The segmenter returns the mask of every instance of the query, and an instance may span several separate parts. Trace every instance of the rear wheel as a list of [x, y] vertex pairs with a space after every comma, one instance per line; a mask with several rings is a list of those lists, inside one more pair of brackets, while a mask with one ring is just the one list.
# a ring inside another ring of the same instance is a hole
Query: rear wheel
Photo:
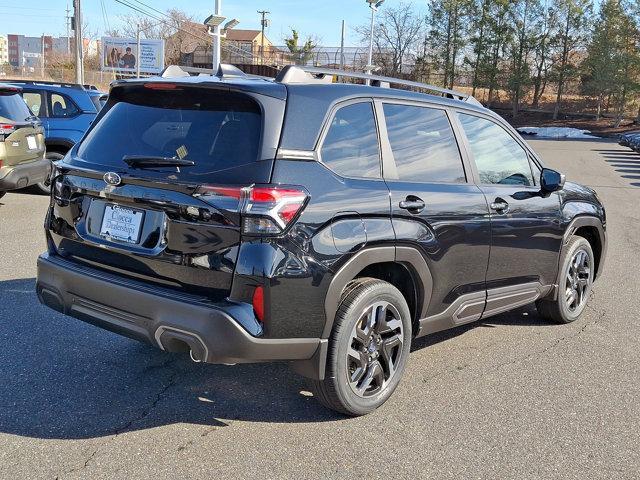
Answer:
[[312, 389], [317, 399], [329, 408], [345, 414], [354, 416], [366, 414], [381, 406], [391, 395], [401, 379], [409, 353], [412, 335], [409, 309], [403, 295], [391, 284], [377, 279], [366, 278], [357, 280], [350, 285], [340, 304], [330, 340], [325, 380], [312, 382]]
[[536, 304], [539, 313], [544, 317], [558, 323], [570, 323], [577, 319], [586, 307], [593, 282], [595, 271], [595, 260], [591, 246], [585, 238], [574, 235], [569, 242], [563, 253], [561, 262], [557, 296], [557, 300], [539, 300]]

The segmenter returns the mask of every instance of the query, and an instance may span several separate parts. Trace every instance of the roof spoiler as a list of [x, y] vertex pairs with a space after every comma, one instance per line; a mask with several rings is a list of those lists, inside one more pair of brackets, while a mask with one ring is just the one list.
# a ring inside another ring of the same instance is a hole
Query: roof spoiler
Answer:
[[[174, 65], [170, 65], [165, 68], [160, 75], [163, 78], [182, 78], [192, 76], [210, 76], [214, 73], [212, 69], [182, 66]], [[241, 69], [229, 64], [220, 64], [215, 76], [220, 78], [239, 77], [248, 77]]]

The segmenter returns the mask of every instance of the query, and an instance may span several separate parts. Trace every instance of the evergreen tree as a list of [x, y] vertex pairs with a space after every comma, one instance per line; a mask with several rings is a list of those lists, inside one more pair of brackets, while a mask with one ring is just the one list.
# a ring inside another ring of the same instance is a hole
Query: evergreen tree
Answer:
[[443, 86], [452, 88], [455, 80], [456, 68], [460, 59], [462, 50], [466, 43], [471, 0], [432, 0], [429, 5], [429, 26], [428, 43], [431, 48], [431, 59], [435, 67], [443, 72]]
[[557, 90], [556, 101], [553, 115], [553, 119], [557, 119], [566, 82], [573, 78], [577, 75], [578, 71], [577, 65], [572, 60], [572, 55], [577, 48], [584, 45], [587, 35], [587, 23], [591, 10], [591, 0], [559, 0], [557, 5], [560, 18], [560, 28], [557, 38], [557, 43], [561, 51], [559, 56], [559, 60], [556, 66]]

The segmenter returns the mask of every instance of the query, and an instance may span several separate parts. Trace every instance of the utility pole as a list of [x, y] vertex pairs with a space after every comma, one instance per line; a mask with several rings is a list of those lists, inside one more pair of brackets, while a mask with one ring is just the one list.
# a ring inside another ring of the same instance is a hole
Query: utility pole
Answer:
[[342, 20], [341, 38], [340, 53], [340, 70], [344, 70], [345, 66], [344, 50], [345, 30], [346, 29], [345, 20]]
[[41, 43], [42, 43], [41, 48], [41, 76], [44, 80], [45, 76], [45, 35], [44, 33], [42, 34]]
[[[216, 25], [218, 26], [213, 27], [213, 43], [212, 47], [213, 53], [212, 61], [213, 73], [215, 75], [218, 69], [220, 64], [221, 54], [221, 44], [220, 29], [220, 25]], [[222, 0], [215, 0], [215, 7], [214, 14], [217, 16], [221, 16]]]
[[264, 65], [264, 34], [265, 28], [269, 26], [269, 19], [266, 18], [266, 14], [267, 15], [271, 13], [268, 11], [258, 11], [257, 13], [261, 14], [261, 64]]
[[141, 50], [141, 32], [140, 23], [138, 23], [137, 26], [137, 34], [136, 38], [137, 42], [136, 63], [136, 77], [140, 79], [140, 60], [141, 54], [140, 56]]
[[70, 24], [71, 20], [70, 13], [69, 5], [67, 2], [66, 13], [66, 29], [67, 51], [67, 55], [69, 58], [70, 54]]
[[82, 23], [81, 0], [74, 0], [74, 15], [76, 59], [76, 83], [83, 85], [84, 81], [83, 54], [83, 44]]

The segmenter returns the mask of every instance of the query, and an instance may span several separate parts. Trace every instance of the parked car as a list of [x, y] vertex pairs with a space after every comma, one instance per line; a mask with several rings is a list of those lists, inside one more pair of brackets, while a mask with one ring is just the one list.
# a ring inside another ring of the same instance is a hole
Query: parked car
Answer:
[[626, 141], [628, 147], [636, 151], [636, 152], [640, 150], [640, 135], [633, 135], [628, 138], [627, 143]]
[[[535, 301], [541, 316], [562, 324], [576, 320], [585, 308], [593, 283], [602, 271], [607, 243], [605, 210], [593, 189], [565, 181], [561, 174], [549, 168], [506, 122], [465, 94], [400, 80], [349, 73], [372, 86], [329, 82], [335, 71], [291, 66], [272, 81], [246, 76], [226, 66], [215, 76], [145, 79], [114, 82], [106, 105], [85, 137], [55, 168], [51, 202], [46, 221], [47, 251], [38, 260], [37, 294], [41, 302], [57, 311], [172, 352], [189, 352], [194, 361], [216, 363], [288, 361], [295, 371], [309, 378], [316, 398], [328, 407], [348, 415], [364, 415], [384, 403], [396, 388], [409, 357], [411, 339], [480, 320]], [[391, 83], [426, 90], [429, 94], [388, 87]]]
[[640, 137], [640, 132], [636, 131], [632, 131], [634, 132], [628, 132], [624, 134], [623, 133], [620, 137], [619, 145], [628, 147], [630, 146], [630, 142], [637, 137]]
[[[45, 128], [46, 136], [46, 157], [52, 161], [60, 160], [75, 143], [79, 141], [87, 130], [106, 101], [104, 92], [100, 92], [94, 87], [68, 83], [60, 83], [40, 81], [29, 81], [9, 80], [11, 84], [20, 86], [23, 91], [22, 95], [33, 115], [40, 118]], [[49, 193], [49, 187], [42, 182], [37, 185], [44, 192]]]
[[20, 95], [20, 87], [0, 83], [0, 198], [4, 196], [7, 191], [22, 188], [43, 181], [48, 175], [50, 171], [49, 161], [44, 158], [45, 147], [44, 140], [44, 130], [39, 120], [30, 113]]

